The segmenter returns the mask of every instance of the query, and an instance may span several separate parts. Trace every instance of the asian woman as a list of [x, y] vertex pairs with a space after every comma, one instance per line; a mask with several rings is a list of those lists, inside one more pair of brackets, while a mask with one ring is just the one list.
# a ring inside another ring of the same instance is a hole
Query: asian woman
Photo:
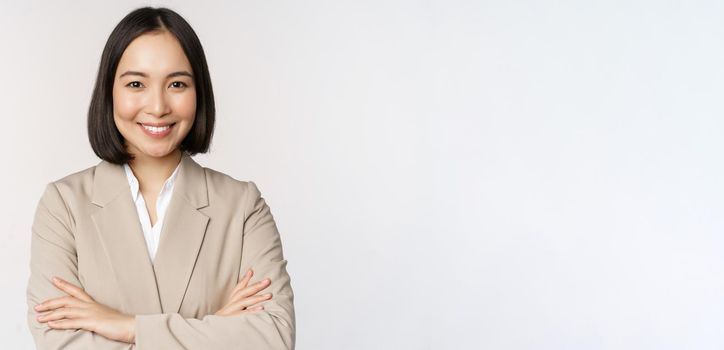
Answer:
[[211, 81], [202, 45], [192, 27], [178, 14], [170, 9], [145, 7], [132, 11], [113, 29], [104, 48], [88, 114], [88, 135], [93, 151], [101, 160], [98, 164], [48, 183], [38, 204], [32, 226], [30, 276], [27, 287], [28, 323], [38, 349], [293, 349], [295, 345], [294, 297], [278, 230], [268, 205], [253, 181], [241, 181], [223, 173], [200, 165], [190, 156], [208, 151], [214, 130], [215, 110]]

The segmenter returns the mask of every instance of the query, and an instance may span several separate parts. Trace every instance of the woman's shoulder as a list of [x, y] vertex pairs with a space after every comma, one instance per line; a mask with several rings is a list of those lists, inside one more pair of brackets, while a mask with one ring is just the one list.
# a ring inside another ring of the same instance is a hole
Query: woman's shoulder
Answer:
[[68, 192], [88, 190], [92, 184], [94, 175], [97, 165], [93, 165], [80, 170], [78, 170], [50, 181], [46, 186], [55, 186], [60, 192]]
[[85, 196], [89, 198], [92, 188], [94, 172], [97, 166], [93, 165], [52, 180], [45, 183], [40, 199], [40, 203], [49, 210], [64, 212], [69, 211], [69, 204], [81, 202], [79, 197]]
[[51, 182], [56, 184], [67, 183], [75, 183], [90, 179], [92, 180], [94, 172], [97, 166], [98, 165], [93, 165], [80, 170], [76, 170], [63, 176], [54, 178]]
[[258, 188], [254, 181], [250, 180], [243, 180], [219, 170], [207, 167], [203, 167], [205, 171], [207, 185], [217, 190], [230, 191], [237, 191], [245, 193], [249, 191], [254, 192], [258, 192]]
[[247, 215], [255, 210], [259, 205], [262, 200], [262, 195], [254, 181], [250, 180], [243, 180], [224, 172], [211, 168], [203, 167], [205, 173], [206, 191], [209, 201], [214, 208], [223, 208], [222, 211], [229, 213], [243, 213]]

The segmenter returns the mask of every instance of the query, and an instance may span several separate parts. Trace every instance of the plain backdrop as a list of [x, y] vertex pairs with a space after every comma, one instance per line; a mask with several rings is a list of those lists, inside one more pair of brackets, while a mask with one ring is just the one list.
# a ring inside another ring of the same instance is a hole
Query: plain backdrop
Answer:
[[172, 7], [190, 22], [204, 45], [216, 95], [217, 127], [210, 153], [194, 157], [202, 165], [257, 184], [271, 208], [279, 227], [295, 294], [297, 349], [724, 349], [724, 118], [724, 4], [720, 1], [458, 1], [452, 0], [262, 1], [190, 1], [147, 3], [132, 1], [14, 1], [0, 4], [0, 111], [2, 159], [0, 213], [2, 227], [0, 349], [30, 349], [34, 346], [25, 321], [31, 221], [45, 184], [98, 163], [86, 136], [86, 114], [102, 49], [113, 27], [130, 11], [144, 5]]

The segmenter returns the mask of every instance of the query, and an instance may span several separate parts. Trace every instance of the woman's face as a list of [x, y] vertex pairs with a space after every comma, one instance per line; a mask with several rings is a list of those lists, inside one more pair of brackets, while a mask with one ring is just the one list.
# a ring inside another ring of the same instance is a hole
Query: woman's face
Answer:
[[194, 123], [196, 108], [196, 94], [190, 63], [176, 38], [168, 32], [142, 34], [130, 43], [122, 55], [115, 74], [113, 89], [113, 104], [115, 125], [126, 140], [127, 150], [137, 157], [165, 157], [178, 148]]

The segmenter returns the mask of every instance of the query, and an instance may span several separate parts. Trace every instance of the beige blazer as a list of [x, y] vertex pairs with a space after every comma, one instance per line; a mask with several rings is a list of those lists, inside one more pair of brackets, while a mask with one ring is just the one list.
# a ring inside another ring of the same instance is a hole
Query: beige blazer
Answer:
[[[150, 259], [138, 216], [122, 166], [103, 161], [94, 166], [48, 183], [36, 209], [32, 230], [30, 269], [31, 273], [27, 287], [27, 322], [38, 349], [141, 349], [145, 350], [188, 349], [293, 349], [295, 345], [295, 316], [292, 290], [278, 230], [271, 211], [254, 182], [240, 181], [220, 172], [201, 166], [184, 153], [161, 233], [159, 246], [154, 261]], [[66, 295], [51, 283], [52, 276], [58, 276], [81, 287], [98, 302], [127, 314], [136, 315], [136, 344], [117, 342], [86, 330], [57, 330], [37, 321], [33, 307], [44, 300]], [[263, 302], [264, 310], [230, 317], [212, 315], [221, 308], [240, 279], [250, 267], [255, 272], [250, 284], [268, 277], [272, 283], [260, 293], [273, 292], [272, 299]]]

